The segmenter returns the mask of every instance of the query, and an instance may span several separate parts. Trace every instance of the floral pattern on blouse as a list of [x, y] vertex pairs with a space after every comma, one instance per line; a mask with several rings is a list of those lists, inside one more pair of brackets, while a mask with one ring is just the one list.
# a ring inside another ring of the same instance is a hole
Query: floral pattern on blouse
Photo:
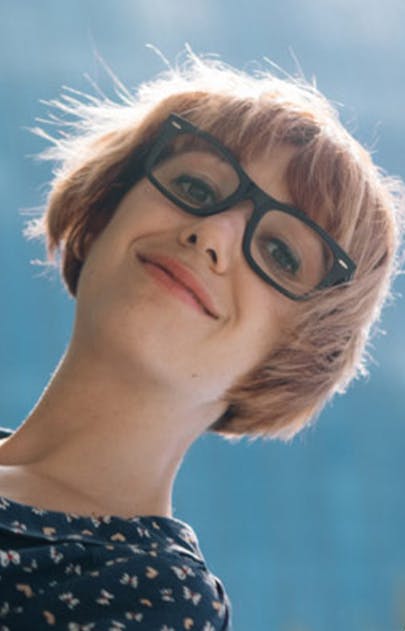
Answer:
[[[111, 515], [92, 517], [42, 509], [20, 503], [0, 496], [0, 631], [39, 631], [43, 630], [90, 631], [231, 631], [231, 603], [220, 579], [210, 572], [200, 549], [196, 533], [190, 525], [178, 519], [152, 515], [123, 518]], [[11, 434], [12, 430], [0, 427], [0, 438]]]

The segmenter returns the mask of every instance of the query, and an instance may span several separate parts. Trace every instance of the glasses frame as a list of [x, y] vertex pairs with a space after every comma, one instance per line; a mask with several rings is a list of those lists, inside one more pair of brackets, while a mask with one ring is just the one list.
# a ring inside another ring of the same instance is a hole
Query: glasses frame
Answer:
[[[145, 158], [145, 174], [148, 179], [162, 194], [181, 208], [193, 215], [203, 217], [212, 215], [222, 212], [243, 200], [251, 200], [253, 204], [253, 211], [246, 226], [243, 237], [242, 248], [245, 258], [254, 271], [266, 282], [283, 294], [293, 300], [300, 301], [309, 299], [316, 291], [325, 288], [339, 285], [352, 279], [356, 268], [356, 264], [328, 233], [302, 211], [295, 207], [277, 200], [260, 188], [248, 175], [243, 169], [231, 151], [212, 135], [200, 129], [184, 118], [173, 112], [164, 122], [156, 139]], [[321, 236], [331, 249], [333, 256], [333, 263], [331, 269], [318, 285], [309, 292], [302, 294], [294, 294], [268, 276], [254, 260], [250, 252], [250, 246], [256, 225], [266, 213], [273, 210], [282, 211], [301, 220]], [[203, 208], [196, 208], [189, 205], [163, 186], [153, 175], [153, 171], [156, 161], [165, 145], [179, 135], [184, 133], [191, 134], [203, 139], [214, 146], [217, 151], [231, 164], [239, 178], [239, 186], [232, 194], [219, 203]]]

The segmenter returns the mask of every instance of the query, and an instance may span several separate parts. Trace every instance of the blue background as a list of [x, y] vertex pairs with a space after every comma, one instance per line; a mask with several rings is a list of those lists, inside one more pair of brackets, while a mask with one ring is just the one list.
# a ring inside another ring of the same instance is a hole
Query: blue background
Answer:
[[[0, 426], [17, 428], [39, 397], [69, 340], [75, 304], [65, 293], [56, 273], [52, 277], [30, 261], [46, 256], [40, 242], [26, 241], [21, 232], [30, 212], [44, 203], [51, 166], [31, 159], [46, 144], [26, 130], [48, 111], [38, 100], [57, 98], [63, 84], [92, 93], [86, 74], [111, 96], [111, 82], [96, 57], [100, 54], [130, 89], [164, 68], [162, 61], [145, 44], [155, 44], [172, 63], [188, 41], [196, 53], [217, 53], [227, 62], [243, 69], [266, 55], [293, 75], [298, 72], [297, 58], [307, 79], [316, 77], [318, 87], [333, 101], [344, 104], [340, 109], [343, 121], [359, 140], [373, 150], [375, 161], [389, 172], [404, 177], [405, 5], [401, 0], [329, 0], [266, 2], [259, 0], [139, 0], [71, 0], [64, 2], [53, 0], [0, 0], [1, 162], [0, 262], [1, 266]], [[277, 441], [232, 445], [218, 437], [207, 434], [195, 443], [186, 457], [175, 486], [174, 515], [194, 526], [211, 570], [223, 580], [233, 604], [234, 631], [395, 631], [405, 623], [404, 473], [405, 345], [403, 330], [405, 303], [401, 296], [384, 311], [380, 327], [387, 334], [375, 337], [371, 349], [370, 379], [354, 383], [345, 396], [336, 398], [324, 411], [315, 427], [298, 435], [290, 446]], [[403, 275], [395, 283], [396, 292], [403, 295], [405, 284]]]

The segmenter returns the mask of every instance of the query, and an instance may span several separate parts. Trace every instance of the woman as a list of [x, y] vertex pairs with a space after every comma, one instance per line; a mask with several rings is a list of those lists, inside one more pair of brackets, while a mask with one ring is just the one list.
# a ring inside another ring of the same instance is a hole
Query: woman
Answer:
[[232, 442], [244, 436], [289, 439], [311, 422], [334, 392], [342, 392], [354, 376], [365, 371], [365, 347], [399, 266], [401, 184], [383, 175], [366, 152], [343, 128], [333, 108], [319, 92], [303, 82], [279, 79], [266, 72], [251, 76], [190, 54], [188, 63], [140, 86], [137, 96], [122, 94], [122, 104], [90, 98], [83, 102], [66, 94], [55, 106], [78, 119], [56, 139], [37, 129], [54, 144], [42, 157], [59, 161], [43, 217], [28, 224], [26, 235], [45, 236], [49, 261], [54, 265], [56, 249], [60, 249], [62, 279], [77, 304], [72, 339], [42, 397], [15, 433], [5, 428], [0, 448], [1, 550], [2, 573], [0, 612], [6, 628], [39, 628], [230, 629], [232, 608], [220, 580], [207, 569], [192, 527], [172, 516], [172, 489], [177, 471], [190, 445], [206, 431], [217, 432]]

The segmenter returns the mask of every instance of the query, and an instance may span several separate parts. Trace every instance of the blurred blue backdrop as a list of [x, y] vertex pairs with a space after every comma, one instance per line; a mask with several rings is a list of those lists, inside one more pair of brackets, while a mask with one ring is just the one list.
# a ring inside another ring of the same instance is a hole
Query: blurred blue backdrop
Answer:
[[[315, 76], [319, 88], [332, 100], [342, 104], [341, 117], [352, 133], [373, 151], [375, 161], [389, 172], [405, 177], [403, 154], [405, 130], [405, 5], [402, 0], [311, 0], [285, 0], [281, 3], [261, 0], [134, 0], [79, 0], [59, 1], [0, 0], [1, 142], [1, 324], [0, 426], [17, 428], [40, 395], [69, 340], [75, 303], [67, 297], [56, 274], [52, 278], [30, 262], [45, 255], [40, 243], [26, 241], [22, 235], [27, 210], [43, 205], [51, 165], [35, 163], [31, 157], [46, 145], [26, 130], [48, 111], [38, 100], [56, 98], [63, 84], [88, 92], [93, 91], [86, 74], [111, 96], [111, 83], [96, 58], [99, 53], [129, 89], [164, 68], [162, 61], [145, 44], [155, 44], [172, 63], [187, 41], [197, 53], [218, 53], [227, 63], [248, 69], [251, 61], [268, 57], [294, 75], [300, 67], [308, 80]], [[218, 437], [205, 435], [188, 452], [175, 486], [174, 515], [193, 525], [211, 570], [223, 580], [233, 604], [234, 631], [399, 631], [405, 621], [405, 515], [403, 482], [405, 471], [405, 341], [403, 331], [405, 303], [401, 297], [385, 310], [379, 327], [387, 333], [374, 338], [369, 380], [353, 384], [346, 395], [329, 404], [315, 427], [302, 433], [288, 446], [279, 442], [230, 445]], [[404, 294], [404, 276], [397, 279], [395, 292]]]

